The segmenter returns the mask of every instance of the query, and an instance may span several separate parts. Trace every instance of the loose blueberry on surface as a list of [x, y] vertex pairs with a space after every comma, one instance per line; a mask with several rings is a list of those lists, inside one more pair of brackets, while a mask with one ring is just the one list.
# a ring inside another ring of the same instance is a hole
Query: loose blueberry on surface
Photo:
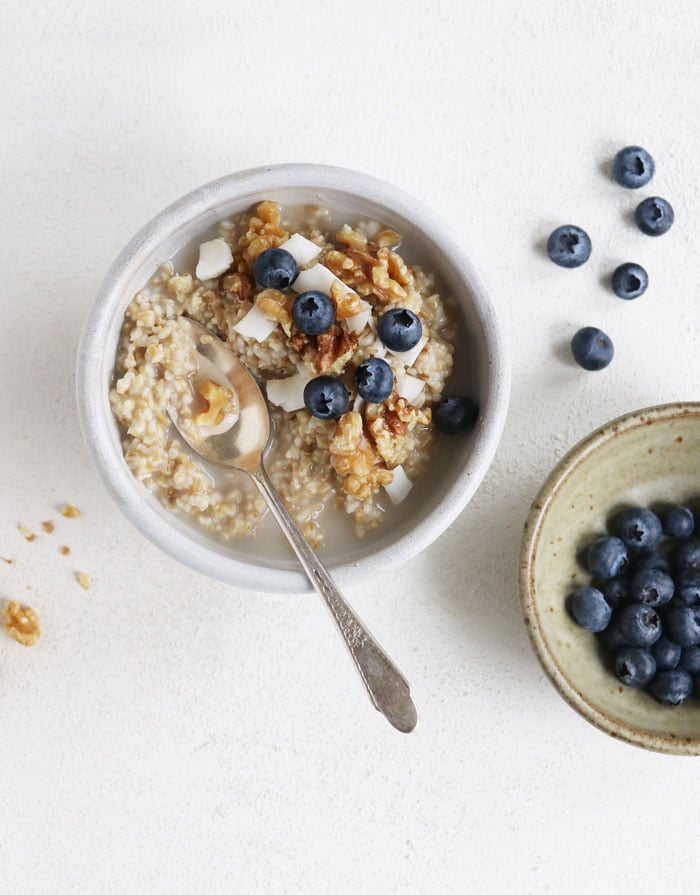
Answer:
[[654, 658], [656, 663], [657, 670], [670, 670], [675, 668], [679, 663], [681, 657], [682, 651], [681, 647], [663, 634], [660, 639], [652, 646], [650, 651]]
[[648, 286], [648, 275], [645, 269], [639, 265], [631, 262], [622, 264], [616, 268], [612, 275], [611, 280], [612, 289], [619, 298], [626, 300], [632, 300], [641, 296], [646, 290]]
[[463, 396], [451, 396], [443, 398], [432, 410], [432, 422], [439, 431], [448, 434], [453, 434], [459, 431], [471, 429], [476, 422], [479, 412], [479, 406], [472, 400]]
[[673, 557], [674, 568], [678, 571], [682, 571], [685, 569], [693, 569], [700, 572], [700, 541], [696, 540], [692, 540], [679, 545]]
[[640, 553], [632, 558], [632, 569], [633, 573], [655, 569], [668, 573], [670, 573], [671, 567], [670, 563], [666, 556], [654, 550], [651, 550]]
[[609, 579], [601, 581], [598, 588], [603, 594], [609, 605], [615, 608], [628, 601], [630, 594], [630, 579], [623, 575], [617, 575]]
[[594, 577], [605, 581], [618, 575], [625, 570], [628, 562], [627, 548], [620, 538], [604, 536], [598, 539], [588, 548], [586, 559], [588, 569]]
[[418, 343], [422, 336], [422, 325], [420, 320], [414, 312], [405, 308], [394, 308], [383, 314], [379, 320], [377, 327], [378, 334], [384, 345], [392, 351], [399, 352], [408, 351]]
[[635, 221], [639, 229], [647, 235], [654, 236], [662, 235], [668, 231], [674, 222], [674, 210], [668, 201], [660, 197], [650, 197], [640, 202], [635, 211]]
[[681, 539], [689, 537], [693, 534], [695, 524], [693, 512], [689, 508], [678, 505], [671, 505], [664, 513], [662, 517], [663, 532], [670, 537]]
[[359, 365], [355, 372], [355, 381], [359, 395], [366, 401], [373, 403], [380, 403], [391, 395], [394, 385], [394, 376], [391, 368], [385, 360], [375, 357], [371, 357]]
[[[650, 647], [661, 637], [662, 627], [660, 617], [654, 608], [641, 604], [634, 603], [627, 606], [621, 611], [619, 625], [622, 635], [634, 645], [644, 647]], [[672, 639], [677, 640], [674, 636]]]
[[253, 272], [256, 283], [263, 288], [272, 288], [283, 290], [291, 286], [298, 274], [298, 267], [295, 259], [288, 251], [278, 248], [273, 248], [263, 251], [255, 260], [253, 266]]
[[678, 663], [678, 667], [687, 672], [693, 676], [700, 674], [700, 648], [696, 646], [692, 646], [681, 649], [680, 658]]
[[334, 303], [330, 297], [320, 291], [308, 291], [298, 295], [295, 299], [292, 308], [292, 317], [294, 324], [300, 332], [310, 335], [318, 335], [328, 331], [335, 321], [336, 311]]
[[628, 146], [619, 151], [613, 160], [612, 167], [612, 173], [615, 180], [624, 187], [630, 189], [636, 189], [645, 185], [652, 179], [655, 168], [653, 159], [647, 151], [637, 146]]
[[630, 547], [643, 551], [652, 550], [658, 543], [662, 535], [662, 525], [657, 515], [647, 508], [631, 508], [618, 514], [613, 521], [613, 529], [616, 535], [620, 538]]
[[617, 654], [615, 660], [615, 673], [619, 680], [627, 686], [636, 687], [643, 687], [651, 681], [656, 672], [656, 664], [654, 658], [647, 650], [637, 647], [628, 647], [620, 650]]
[[665, 616], [664, 621], [665, 632], [671, 639], [682, 647], [695, 646], [700, 643], [700, 623], [697, 610], [686, 606], [670, 608]]
[[651, 682], [650, 689], [653, 696], [663, 705], [678, 705], [689, 696], [693, 689], [693, 682], [691, 677], [686, 671], [679, 669], [660, 671]]
[[584, 327], [576, 332], [571, 341], [571, 349], [574, 360], [582, 367], [589, 371], [595, 371], [603, 369], [608, 366], [614, 356], [614, 347], [610, 338], [601, 330], [595, 327]]
[[675, 580], [676, 594], [683, 603], [688, 606], [700, 606], [700, 571], [692, 568], [685, 568], [677, 574]]
[[547, 252], [549, 257], [555, 264], [567, 268], [575, 268], [581, 266], [589, 259], [591, 252], [591, 241], [587, 233], [582, 229], [574, 225], [565, 225], [557, 228], [550, 234], [547, 244]]
[[609, 624], [612, 614], [612, 610], [601, 592], [595, 588], [586, 586], [579, 588], [571, 594], [569, 601], [570, 612], [577, 623], [586, 630], [596, 633], [604, 630]]
[[349, 404], [349, 394], [343, 383], [331, 376], [319, 376], [309, 381], [305, 387], [303, 394], [305, 406], [314, 417], [326, 420], [337, 419], [345, 413]]
[[633, 602], [642, 603], [657, 608], [669, 602], [674, 595], [674, 580], [666, 573], [659, 570], [652, 569], [645, 571], [637, 572], [632, 578], [630, 588], [630, 595]]

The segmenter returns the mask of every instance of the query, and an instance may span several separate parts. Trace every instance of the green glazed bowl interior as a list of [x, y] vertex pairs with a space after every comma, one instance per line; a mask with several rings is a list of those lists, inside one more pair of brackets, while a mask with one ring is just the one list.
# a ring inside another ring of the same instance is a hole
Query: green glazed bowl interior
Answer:
[[566, 598], [576, 587], [590, 583], [590, 576], [580, 561], [581, 552], [596, 538], [604, 534], [611, 516], [627, 505], [659, 507], [674, 502], [698, 509], [700, 497], [700, 403], [662, 405], [631, 413], [610, 422], [575, 446], [551, 473], [534, 502], [526, 524], [520, 562], [520, 590], [526, 622], [535, 651], [550, 679], [565, 699], [588, 720], [606, 733], [647, 749], [677, 754], [700, 755], [700, 701], [695, 696], [679, 707], [660, 706], [648, 693], [623, 686], [603, 663], [595, 636], [574, 624], [566, 609]]

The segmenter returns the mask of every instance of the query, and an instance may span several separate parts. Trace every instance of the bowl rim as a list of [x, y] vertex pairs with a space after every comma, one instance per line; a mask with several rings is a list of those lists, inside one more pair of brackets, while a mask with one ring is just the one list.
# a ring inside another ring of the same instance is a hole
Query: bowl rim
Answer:
[[338, 586], [350, 586], [418, 553], [445, 531], [471, 499], [494, 457], [504, 427], [510, 392], [510, 357], [502, 329], [483, 281], [466, 253], [431, 210], [408, 193], [371, 175], [335, 166], [291, 163], [257, 167], [229, 174], [194, 189], [159, 212], [135, 234], [117, 256], [105, 276], [88, 311], [79, 342], [76, 369], [76, 395], [81, 429], [91, 460], [112, 498], [131, 523], [162, 551], [209, 577], [245, 588], [270, 593], [310, 593], [311, 587], [302, 571], [257, 566], [197, 543], [165, 520], [144, 500], [135, 479], [114, 456], [98, 387], [104, 352], [100, 351], [117, 303], [124, 298], [120, 285], [129, 276], [129, 270], [147, 254], [154, 254], [170, 233], [204, 213], [208, 207], [234, 199], [240, 193], [302, 187], [334, 190], [382, 204], [410, 220], [450, 257], [457, 275], [467, 284], [485, 341], [484, 397], [480, 429], [467, 463], [458, 475], [458, 487], [404, 536], [362, 558], [330, 567]]
[[588, 721], [600, 730], [619, 740], [656, 752], [689, 756], [700, 755], [700, 739], [650, 733], [597, 709], [572, 682], [555, 658], [542, 634], [537, 607], [534, 598], [534, 564], [541, 532], [550, 507], [560, 489], [577, 468], [600, 446], [619, 434], [649, 425], [655, 421], [685, 418], [692, 416], [700, 417], [700, 402], [689, 401], [659, 404], [622, 414], [594, 430], [573, 446], [556, 465], [546, 478], [531, 506], [524, 527], [519, 559], [518, 582], [521, 605], [531, 644], [548, 678], [567, 703]]

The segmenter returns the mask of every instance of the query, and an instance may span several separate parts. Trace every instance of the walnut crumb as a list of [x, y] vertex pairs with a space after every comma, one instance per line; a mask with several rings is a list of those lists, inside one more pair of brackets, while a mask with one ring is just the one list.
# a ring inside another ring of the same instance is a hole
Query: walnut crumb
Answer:
[[77, 507], [67, 504], [62, 507], [60, 511], [63, 516], [67, 518], [77, 518], [81, 516], [81, 511]]
[[13, 565], [15, 561], [14, 559], [6, 558], [2, 558], [2, 561], [7, 564], [9, 565]]
[[35, 612], [31, 607], [20, 604], [14, 601], [7, 601], [4, 608], [2, 618], [4, 631], [20, 643], [26, 646], [32, 646], [40, 636], [40, 630], [38, 618]]
[[37, 536], [23, 523], [19, 523], [18, 528], [23, 537], [29, 542], [31, 542], [35, 540]]
[[90, 586], [89, 578], [87, 574], [83, 572], [77, 572], [76, 575], [76, 579], [83, 589], [88, 590]]
[[70, 551], [69, 547], [65, 545], [61, 545], [60, 547], [59, 545], [59, 553], [64, 556], [65, 556], [69, 555]]
[[41, 526], [44, 532], [49, 533], [53, 533], [55, 529], [55, 525], [53, 521], [48, 520], [41, 523]]

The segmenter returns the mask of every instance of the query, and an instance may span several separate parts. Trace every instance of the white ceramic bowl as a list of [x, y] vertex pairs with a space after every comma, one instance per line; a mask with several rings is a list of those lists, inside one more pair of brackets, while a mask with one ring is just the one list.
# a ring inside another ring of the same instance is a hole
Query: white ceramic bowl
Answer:
[[89, 453], [117, 505], [141, 532], [164, 551], [194, 569], [225, 582], [260, 591], [306, 593], [310, 585], [292, 557], [280, 552], [270, 556], [247, 539], [219, 543], [167, 510], [132, 475], [123, 458], [118, 430], [111, 412], [108, 398], [118, 337], [127, 304], [163, 262], [215, 224], [267, 198], [285, 203], [330, 204], [347, 209], [348, 219], [377, 219], [416, 243], [458, 301], [467, 345], [471, 356], [473, 383], [482, 414], [471, 437], [443, 438], [430, 470], [385, 531], [369, 540], [328, 546], [322, 556], [341, 588], [380, 574], [422, 550], [444, 531], [468, 503], [485, 474], [495, 452], [503, 427], [507, 408], [510, 378], [508, 353], [492, 304], [476, 271], [450, 232], [416, 199], [383, 181], [346, 169], [314, 165], [293, 164], [257, 168], [230, 175], [196, 189], [161, 212], [135, 235], [113, 263], [89, 312], [80, 341], [77, 365], [77, 397], [81, 424]]

